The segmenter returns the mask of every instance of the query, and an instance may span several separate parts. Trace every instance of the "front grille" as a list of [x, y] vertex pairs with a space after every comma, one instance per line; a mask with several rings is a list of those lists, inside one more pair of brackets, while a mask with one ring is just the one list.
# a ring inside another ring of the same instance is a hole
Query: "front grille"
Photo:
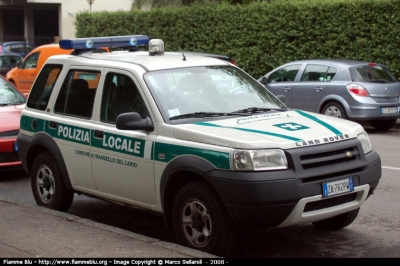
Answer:
[[17, 137], [19, 133], [19, 130], [12, 130], [8, 131], [0, 132], [0, 138], [6, 138], [13, 137]]
[[0, 163], [16, 162], [20, 161], [20, 160], [19, 156], [17, 152], [4, 152], [0, 153]]
[[320, 145], [314, 145], [306, 147], [288, 150], [286, 152], [290, 168], [294, 169], [295, 173], [302, 183], [326, 182], [336, 179], [334, 178], [356, 177], [359, 173], [363, 171], [367, 164], [363, 157], [363, 152], [360, 142], [356, 139], [350, 139], [348, 140]]
[[[327, 166], [328, 165], [336, 164], [344, 162], [349, 162], [355, 160], [359, 153], [357, 147], [351, 147], [347, 148], [341, 149], [320, 153], [300, 156], [300, 162], [304, 170], [305, 169]], [[352, 157], [347, 157], [345, 152], [350, 152], [353, 154]]]

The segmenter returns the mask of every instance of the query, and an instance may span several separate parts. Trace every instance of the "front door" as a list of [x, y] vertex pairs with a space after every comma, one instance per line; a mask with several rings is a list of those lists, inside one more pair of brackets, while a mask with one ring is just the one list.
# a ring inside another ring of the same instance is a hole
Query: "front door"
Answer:
[[148, 140], [149, 133], [144, 131], [120, 130], [116, 128], [115, 123], [119, 114], [129, 112], [137, 112], [143, 115], [147, 112], [138, 84], [132, 75], [118, 70], [111, 70], [105, 76], [103, 92], [101, 98], [101, 108], [98, 113], [99, 121], [94, 123], [91, 138], [91, 146], [93, 174], [98, 191], [110, 199], [117, 198], [122, 201], [143, 206], [156, 203], [156, 199], [154, 173], [154, 164], [151, 158], [151, 154], [153, 142]]

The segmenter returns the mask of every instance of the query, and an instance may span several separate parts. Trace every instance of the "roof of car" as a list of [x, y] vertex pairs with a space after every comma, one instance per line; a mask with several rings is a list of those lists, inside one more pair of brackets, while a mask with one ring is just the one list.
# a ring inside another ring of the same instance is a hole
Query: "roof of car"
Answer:
[[209, 65], [207, 66], [228, 65], [227, 62], [216, 58], [196, 55], [191, 55], [187, 57], [180, 53], [166, 52], [161, 56], [149, 56], [149, 52], [141, 51], [132, 52], [124, 51], [117, 51], [119, 52], [105, 53], [85, 53], [79, 56], [61, 55], [52, 56], [51, 59], [56, 61], [62, 59], [74, 61], [78, 61], [81, 63], [86, 63], [89, 65], [97, 65], [102, 66], [106, 65], [110, 66], [114, 65], [117, 66], [123, 63], [133, 63], [141, 66], [148, 71], [188, 67]]
[[369, 62], [355, 60], [337, 59], [305, 59], [307, 60], [302, 60], [294, 61], [290, 62], [290, 64], [295, 63], [333, 63], [348, 66], [358, 65], [363, 64], [368, 64]]

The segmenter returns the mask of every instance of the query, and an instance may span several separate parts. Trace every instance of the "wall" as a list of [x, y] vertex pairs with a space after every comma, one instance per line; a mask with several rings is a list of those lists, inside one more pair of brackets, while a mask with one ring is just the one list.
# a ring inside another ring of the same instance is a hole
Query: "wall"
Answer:
[[[65, 38], [75, 38], [75, 18], [77, 13], [82, 12], [90, 12], [90, 7], [89, 3], [85, 0], [27, 0], [27, 4], [61, 4], [60, 17], [60, 37]], [[105, 0], [95, 0], [91, 6], [91, 12], [104, 11], [115, 11], [122, 10], [126, 11], [131, 10], [132, 5], [134, 0], [119, 0], [115, 1]]]

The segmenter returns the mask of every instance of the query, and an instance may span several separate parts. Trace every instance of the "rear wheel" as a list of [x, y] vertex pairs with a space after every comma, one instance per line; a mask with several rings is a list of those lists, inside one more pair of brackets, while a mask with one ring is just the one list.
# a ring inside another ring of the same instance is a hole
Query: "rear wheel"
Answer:
[[31, 186], [36, 203], [41, 206], [60, 211], [67, 211], [70, 207], [73, 200], [74, 192], [67, 189], [62, 178], [58, 167], [52, 155], [47, 152], [43, 152], [34, 161], [32, 168], [31, 179]]
[[318, 228], [324, 230], [334, 231], [335, 230], [339, 230], [349, 225], [356, 219], [359, 212], [359, 208], [352, 211], [330, 218], [316, 222], [313, 222], [313, 226], [314, 225]]
[[347, 116], [345, 111], [341, 104], [340, 104], [336, 102], [328, 102], [324, 107], [322, 111], [322, 114], [339, 118], [346, 119], [347, 119]]
[[397, 121], [397, 119], [392, 119], [388, 120], [376, 120], [370, 121], [370, 123], [376, 130], [381, 131], [386, 131], [394, 127]]
[[237, 236], [232, 222], [223, 204], [214, 190], [204, 181], [196, 181], [188, 184], [181, 188], [176, 197], [173, 206], [173, 225], [175, 234], [179, 240], [183, 245], [219, 256], [227, 256], [231, 252], [235, 245]]

